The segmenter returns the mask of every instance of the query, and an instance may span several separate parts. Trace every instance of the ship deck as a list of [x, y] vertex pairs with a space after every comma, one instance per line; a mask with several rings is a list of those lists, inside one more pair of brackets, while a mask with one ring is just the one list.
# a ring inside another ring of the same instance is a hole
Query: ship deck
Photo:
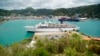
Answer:
[[76, 26], [75, 25], [65, 24], [49, 24], [46, 26], [40, 26], [37, 28], [76, 28]]

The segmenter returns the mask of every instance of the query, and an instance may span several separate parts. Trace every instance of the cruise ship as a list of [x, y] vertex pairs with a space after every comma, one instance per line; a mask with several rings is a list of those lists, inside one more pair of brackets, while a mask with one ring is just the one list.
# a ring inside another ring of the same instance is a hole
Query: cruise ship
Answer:
[[26, 30], [29, 32], [60, 32], [58, 31], [62, 32], [71, 31], [75, 31], [79, 30], [79, 27], [78, 26], [67, 23], [68, 24], [64, 24], [58, 23], [60, 24], [50, 22], [49, 20], [49, 22], [45, 21], [44, 23], [40, 23], [34, 26], [25, 26]]

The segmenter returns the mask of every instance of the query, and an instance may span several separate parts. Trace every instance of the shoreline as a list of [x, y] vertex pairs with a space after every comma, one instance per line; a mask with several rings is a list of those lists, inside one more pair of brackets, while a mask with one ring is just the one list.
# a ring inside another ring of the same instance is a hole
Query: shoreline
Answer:
[[3, 20], [5, 21], [0, 21], [0, 24], [2, 24], [10, 20]]

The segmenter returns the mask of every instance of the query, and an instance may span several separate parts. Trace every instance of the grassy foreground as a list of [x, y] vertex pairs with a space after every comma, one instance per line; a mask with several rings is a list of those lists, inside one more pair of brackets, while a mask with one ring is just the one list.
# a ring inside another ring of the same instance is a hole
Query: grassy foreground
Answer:
[[49, 39], [46, 37], [43, 38], [45, 39], [40, 39], [42, 38], [38, 36], [34, 36], [34, 37], [36, 41], [36, 43], [34, 47], [28, 48], [25, 46], [32, 40], [30, 39], [24, 40], [20, 43], [15, 44], [11, 45], [13, 46], [7, 47], [0, 46], [0, 56], [99, 56], [100, 54], [100, 41], [89, 40], [89, 41], [81, 39], [84, 38], [80, 35], [76, 33], [74, 33], [69, 35], [67, 34], [66, 33], [63, 37], [62, 35], [59, 39], [55, 39], [53, 36], [51, 39]]

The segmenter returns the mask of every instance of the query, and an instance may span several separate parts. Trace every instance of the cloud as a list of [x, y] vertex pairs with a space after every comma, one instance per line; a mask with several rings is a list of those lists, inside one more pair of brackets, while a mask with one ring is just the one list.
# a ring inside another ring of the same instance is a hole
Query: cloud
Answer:
[[27, 7], [32, 7], [36, 9], [43, 8], [51, 9], [62, 8], [67, 8], [80, 6], [87, 5], [98, 4], [99, 3], [100, 5], [100, 0], [0, 0], [0, 9], [23, 9]]

